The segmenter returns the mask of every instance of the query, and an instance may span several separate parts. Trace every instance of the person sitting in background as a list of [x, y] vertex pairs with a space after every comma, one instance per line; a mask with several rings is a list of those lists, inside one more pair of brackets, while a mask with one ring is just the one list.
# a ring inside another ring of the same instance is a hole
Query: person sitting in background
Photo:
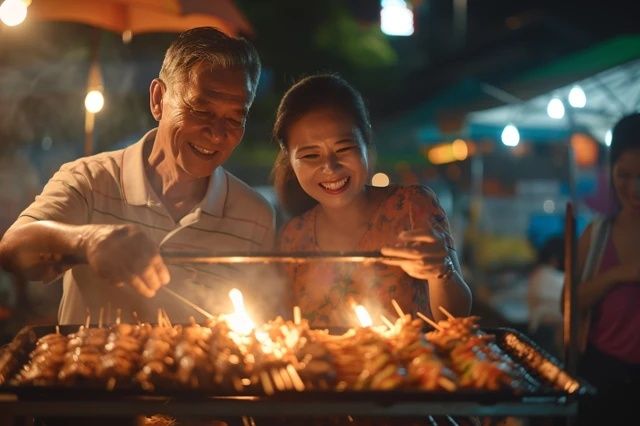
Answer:
[[369, 186], [369, 159], [372, 142], [368, 113], [361, 96], [349, 83], [335, 75], [315, 75], [300, 80], [285, 93], [277, 110], [273, 136], [281, 147], [273, 171], [276, 192], [283, 207], [294, 216], [282, 229], [279, 239], [279, 248], [284, 251], [381, 251], [383, 255], [398, 257], [387, 264], [365, 265], [316, 263], [296, 265], [288, 271], [292, 289], [293, 303], [300, 306], [304, 316], [315, 327], [341, 327], [354, 325], [353, 302], [365, 305], [378, 321], [378, 312], [391, 315], [393, 298], [408, 313], [420, 311], [437, 319], [443, 319], [440, 305], [459, 317], [469, 314], [471, 303], [470, 291], [462, 276], [450, 234], [448, 220], [433, 191], [423, 186], [390, 186], [382, 188]]
[[168, 267], [160, 255], [160, 246], [171, 251], [267, 250], [272, 248], [275, 231], [273, 208], [255, 191], [222, 167], [243, 138], [247, 114], [255, 96], [261, 68], [260, 59], [254, 47], [245, 39], [229, 37], [215, 28], [201, 27], [182, 32], [167, 51], [158, 77], [150, 83], [150, 110], [159, 127], [149, 131], [140, 141], [122, 150], [97, 154], [63, 165], [49, 181], [34, 202], [22, 212], [0, 242], [0, 256], [3, 268], [31, 280], [51, 281], [63, 273], [63, 291], [58, 320], [63, 324], [84, 323], [86, 312], [90, 310], [95, 321], [101, 308], [122, 309], [124, 322], [132, 320], [134, 311], [142, 321], [155, 321], [157, 308], [165, 308], [172, 320], [185, 323], [195, 311], [157, 290], [169, 283], [177, 292], [203, 304], [227, 302], [228, 287], [237, 285], [238, 271], [229, 267], [187, 268], [180, 266]]
[[640, 112], [621, 118], [613, 129], [610, 150], [610, 174], [617, 210], [612, 216], [592, 222], [581, 236], [578, 243], [578, 275], [582, 279], [577, 289], [577, 305], [582, 319], [579, 330], [583, 352], [579, 365], [579, 374], [598, 388], [597, 398], [582, 405], [579, 411], [579, 424], [601, 424], [605, 420], [611, 424], [615, 424], [612, 418], [632, 411], [640, 401], [637, 390], [640, 385], [640, 258], [637, 244], [640, 240]]
[[561, 354], [562, 334], [562, 325], [561, 300], [564, 277], [564, 237], [556, 236], [548, 239], [539, 250], [537, 262], [529, 276], [527, 297], [529, 312], [529, 330], [534, 340], [553, 355], [557, 356]]

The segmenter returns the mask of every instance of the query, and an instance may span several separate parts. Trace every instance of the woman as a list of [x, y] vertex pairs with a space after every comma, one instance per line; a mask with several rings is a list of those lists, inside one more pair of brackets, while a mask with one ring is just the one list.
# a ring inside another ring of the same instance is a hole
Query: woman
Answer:
[[353, 324], [354, 317], [352, 306], [354, 302], [364, 304], [377, 322], [379, 313], [391, 316], [393, 298], [407, 312], [420, 311], [437, 319], [443, 318], [439, 305], [456, 315], [468, 315], [471, 303], [470, 291], [461, 274], [446, 216], [433, 192], [426, 187], [418, 186], [377, 188], [368, 185], [371, 142], [371, 127], [362, 96], [343, 79], [334, 75], [316, 75], [302, 79], [291, 87], [284, 96], [278, 108], [273, 134], [281, 149], [273, 171], [275, 185], [281, 204], [294, 217], [282, 229], [279, 247], [284, 251], [378, 251], [395, 259], [383, 265], [313, 263], [295, 266], [290, 271], [293, 288], [293, 303], [300, 306], [304, 316], [315, 326], [344, 326]]
[[[606, 412], [609, 420], [623, 408], [620, 403], [628, 402], [633, 395], [638, 395], [637, 388], [640, 384], [640, 266], [638, 251], [640, 236], [640, 114], [636, 113], [621, 119], [613, 129], [610, 151], [611, 178], [617, 210], [612, 216], [589, 225], [580, 239], [578, 245], [578, 266], [583, 278], [577, 293], [579, 311], [584, 319], [581, 330], [586, 348], [580, 362], [580, 374], [598, 388], [598, 398], [581, 409], [583, 423], [598, 424], [600, 414]], [[603, 406], [613, 409], [602, 410]]]

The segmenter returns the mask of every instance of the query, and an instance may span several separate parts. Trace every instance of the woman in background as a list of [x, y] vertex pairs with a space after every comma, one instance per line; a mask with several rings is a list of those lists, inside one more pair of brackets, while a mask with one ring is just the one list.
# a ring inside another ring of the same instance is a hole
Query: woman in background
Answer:
[[581, 325], [582, 340], [584, 352], [580, 361], [579, 374], [599, 389], [597, 398], [584, 404], [580, 411], [580, 424], [600, 424], [603, 420], [611, 421], [613, 416], [622, 416], [623, 410], [632, 408], [632, 404], [640, 402], [637, 389], [640, 385], [640, 176], [640, 114], [636, 113], [625, 117], [619, 121], [613, 129], [610, 150], [610, 160], [611, 180], [617, 206], [617, 210], [612, 216], [594, 221], [587, 228], [578, 243], [578, 271], [581, 271], [582, 281], [578, 288], [578, 309], [584, 320]]
[[281, 147], [273, 172], [276, 190], [281, 204], [293, 217], [283, 228], [279, 242], [282, 251], [381, 251], [383, 255], [398, 258], [385, 264], [376, 265], [313, 263], [293, 266], [289, 271], [292, 285], [293, 303], [300, 306], [304, 316], [316, 327], [349, 326], [354, 323], [353, 302], [364, 304], [378, 323], [378, 312], [389, 316], [393, 311], [391, 302], [394, 298], [406, 312], [415, 313], [420, 311], [437, 319], [443, 318], [440, 305], [457, 316], [469, 315], [471, 303], [470, 291], [461, 274], [446, 215], [433, 192], [424, 186], [390, 186], [382, 188], [369, 186], [369, 164], [372, 145], [369, 117], [361, 95], [343, 79], [334, 75], [316, 75], [302, 79], [291, 87], [283, 97], [277, 112], [273, 135]]

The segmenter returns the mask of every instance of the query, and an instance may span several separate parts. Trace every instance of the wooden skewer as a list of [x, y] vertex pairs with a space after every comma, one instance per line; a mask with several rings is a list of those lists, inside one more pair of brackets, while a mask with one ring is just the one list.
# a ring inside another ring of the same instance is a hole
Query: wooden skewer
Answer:
[[455, 317], [448, 311], [442, 306], [438, 306], [439, 310], [450, 319], [454, 319]]
[[163, 327], [164, 327], [163, 320], [162, 322], [162, 317], [160, 308], [158, 308], [157, 313], [157, 320], [158, 326]]
[[118, 326], [121, 322], [121, 308], [117, 308], [116, 311], [116, 323]]
[[90, 327], [90, 323], [91, 317], [90, 311], [88, 308], [87, 310], [85, 324], [85, 328], [89, 328]]
[[290, 390], [294, 388], [292, 380], [288, 372], [285, 368], [279, 368], [279, 372], [287, 390]]
[[439, 331], [443, 329], [434, 321], [429, 318], [425, 315], [420, 312], [417, 312], [417, 316], [430, 325], [435, 329]]
[[293, 309], [294, 322], [296, 325], [300, 325], [301, 323], [301, 310], [299, 306], [294, 306]]
[[99, 316], [98, 327], [101, 328], [102, 328], [103, 324], [104, 311], [104, 307], [101, 307], [99, 311]]
[[273, 382], [278, 390], [281, 391], [286, 390], [285, 388], [285, 384], [280, 375], [278, 371], [275, 368], [270, 371]]
[[293, 383], [294, 388], [298, 391], [301, 392], [305, 390], [305, 386], [302, 380], [298, 374], [297, 371], [292, 364], [287, 364], [286, 368]]
[[410, 230], [414, 230], [414, 222], [412, 210], [412, 204], [410, 200], [409, 201], [409, 214]]
[[390, 330], [394, 329], [394, 324], [384, 315], [382, 314], [380, 315], [381, 319]]
[[403, 311], [398, 303], [395, 299], [392, 299], [391, 302], [398, 315], [400, 318], [404, 318], [405, 315]]
[[167, 313], [163, 308], [162, 311], [162, 312], [165, 319], [166, 323], [167, 324], [169, 328], [173, 327], [173, 326]]
[[60, 334], [60, 326], [58, 325], [55, 326], [56, 334]]
[[274, 389], [270, 379], [268, 375], [265, 371], [261, 371], [260, 374], [260, 381], [263, 387], [263, 389], [267, 395], [271, 395], [274, 394]]

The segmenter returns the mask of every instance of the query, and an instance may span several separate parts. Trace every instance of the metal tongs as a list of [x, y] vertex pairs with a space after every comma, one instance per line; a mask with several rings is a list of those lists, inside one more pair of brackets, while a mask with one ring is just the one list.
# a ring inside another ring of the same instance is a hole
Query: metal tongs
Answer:
[[383, 263], [395, 258], [382, 256], [379, 251], [368, 251], [354, 252], [256, 252], [224, 253], [224, 254], [201, 252], [163, 252], [162, 257], [166, 264], [174, 265], [195, 264], [213, 264], [236, 263], [250, 264], [255, 263], [292, 263], [297, 264], [313, 262], [328, 262], [335, 263], [340, 262], [369, 264], [374, 263]]

